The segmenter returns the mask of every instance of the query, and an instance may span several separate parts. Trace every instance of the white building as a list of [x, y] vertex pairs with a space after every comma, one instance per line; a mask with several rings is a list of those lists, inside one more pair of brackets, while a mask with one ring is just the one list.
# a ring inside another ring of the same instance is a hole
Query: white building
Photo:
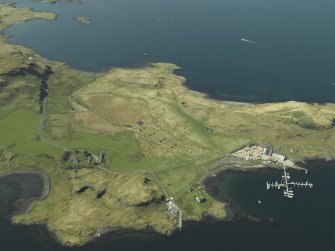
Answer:
[[280, 154], [274, 153], [272, 155], [273, 159], [274, 158], [281, 161], [285, 161], [286, 160], [286, 156]]

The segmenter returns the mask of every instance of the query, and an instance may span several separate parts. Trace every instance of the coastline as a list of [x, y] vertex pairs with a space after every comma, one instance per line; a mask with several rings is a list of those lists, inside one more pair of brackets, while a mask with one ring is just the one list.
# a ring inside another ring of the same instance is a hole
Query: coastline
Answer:
[[[9, 25], [4, 28], [0, 30], [0, 34], [4, 39], [5, 42], [9, 44], [23, 46], [21, 47], [27, 48], [34, 51], [36, 54], [41, 55], [40, 53], [35, 51], [35, 50], [25, 46], [26, 45], [20, 44], [10, 43], [7, 39], [11, 37], [10, 35], [6, 35], [4, 34], [7, 29], [9, 29], [14, 26], [21, 23], [24, 23], [36, 21], [47, 21], [52, 22], [58, 19], [60, 15], [53, 13], [50, 12], [49, 14], [53, 15], [53, 17], [49, 19], [47, 18], [41, 18], [43, 17], [36, 18], [32, 17], [28, 19], [26, 19], [22, 21], [18, 21]], [[38, 13], [45, 13], [42, 11], [37, 11], [32, 8], [25, 8]], [[14, 3], [12, 7], [15, 8], [17, 8], [16, 3]], [[6, 3], [1, 3], [0, 1], [0, 4], [5, 4], [6, 6]], [[49, 59], [44, 58], [47, 60]], [[10, 4], [9, 6], [11, 6]]]
[[[273, 169], [273, 167], [269, 167], [262, 165], [257, 165], [253, 166], [238, 167], [224, 168], [219, 168], [212, 173], [207, 176], [213, 175], [213, 176], [217, 174], [217, 172], [221, 172], [230, 171], [228, 170], [237, 171], [240, 167], [240, 171], [258, 171], [263, 168], [269, 168]], [[130, 231], [131, 232], [135, 231], [136, 232], [150, 232], [152, 231], [160, 235], [155, 229], [148, 229], [138, 230], [134, 229], [116, 228], [104, 228], [100, 230], [104, 236], [106, 233], [124, 232], [126, 233]], [[229, 202], [224, 202], [227, 206], [227, 214], [226, 218], [232, 217], [231, 218], [233, 222], [238, 216], [237, 212], [234, 212], [234, 208], [229, 208]], [[219, 102], [230, 104], [241, 105], [241, 104], [246, 105], [250, 103], [247, 103], [230, 101], [226, 101], [216, 100]], [[33, 208], [35, 199], [32, 203], [31, 201], [29, 208], [27, 208], [27, 214]], [[216, 219], [213, 217], [204, 215], [203, 219], [195, 222], [201, 222], [206, 221], [207, 217]], [[40, 171], [34, 172], [36, 171], [20, 171], [18, 173], [37, 173]], [[52, 231], [48, 230], [50, 232], [52, 236], [54, 236], [57, 240], [57, 233]], [[213, 99], [200, 92], [194, 91], [195, 92], [200, 94], [209, 99], [213, 100]], [[48, 176], [49, 180], [49, 186], [48, 191], [43, 199], [45, 199], [47, 196], [50, 189], [50, 179]], [[47, 229], [48, 229], [47, 222], [45, 225]], [[100, 233], [98, 228], [97, 233], [97, 234]], [[63, 245], [65, 245], [63, 243], [59, 242]], [[210, 192], [208, 194], [211, 196]], [[44, 192], [43, 194], [45, 194], [45, 189]], [[114, 67], [110, 68], [113, 69]], [[92, 240], [95, 241], [95, 239]], [[16, 173], [15, 171], [14, 174]], [[174, 231], [175, 232], [178, 230]], [[94, 234], [93, 237], [94, 239]]]
[[[273, 219], [261, 218], [256, 217], [245, 212], [239, 208], [236, 207], [233, 202], [228, 200], [221, 195], [221, 199], [217, 197], [218, 190], [214, 187], [210, 186], [211, 181], [216, 178], [220, 179], [220, 181], [224, 182], [224, 178], [227, 173], [231, 172], [235, 173], [242, 172], [259, 172], [265, 170], [276, 170], [277, 168], [265, 165], [249, 166], [242, 167], [240, 166], [232, 166], [230, 167], [224, 167], [216, 169], [215, 171], [203, 177], [201, 183], [204, 187], [205, 191], [215, 200], [225, 204], [227, 215], [224, 221], [241, 221], [245, 220], [257, 223], [274, 223]], [[301, 161], [296, 162], [308, 170], [319, 167], [314, 167], [313, 164], [319, 164], [324, 162], [326, 163], [333, 162], [335, 166], [335, 157], [321, 157], [317, 158], [306, 158]], [[299, 169], [292, 169], [299, 171]]]
[[[217, 99], [212, 97], [208, 94], [195, 90], [191, 89], [189, 85], [186, 82], [186, 77], [181, 74], [178, 74], [178, 72], [182, 72], [182, 67], [173, 63], [170, 65], [174, 65], [174, 70], [173, 68], [172, 73], [182, 78], [183, 78], [183, 85], [191, 92], [198, 93], [196, 94], [201, 95], [205, 98], [214, 101], [216, 101], [222, 104], [231, 105], [243, 106], [245, 105], [256, 104], [256, 102], [246, 102], [242, 101], [230, 100]], [[58, 61], [48, 59], [42, 54], [34, 49], [27, 47], [23, 44], [12, 43], [8, 40], [11, 36], [5, 34], [6, 31], [17, 24], [22, 23], [36, 21], [51, 21], [49, 22], [55, 21], [59, 18], [60, 14], [52, 13], [54, 18], [50, 19], [38, 18], [32, 18], [22, 21], [18, 21], [6, 27], [0, 31], [0, 34], [3, 38], [5, 42], [12, 45], [16, 45], [21, 46], [28, 49], [32, 51], [42, 59], [48, 62], [56, 62]], [[82, 69], [78, 67], [73, 66], [64, 62], [60, 62], [82, 74], [94, 75], [103, 74], [114, 69], [136, 69], [140, 65], [136, 64], [125, 67], [121, 67], [113, 66], [102, 69], [101, 70], [93, 71]], [[141, 65], [140, 68], [151, 67], [155, 64], [160, 62], [152, 62], [148, 61]], [[36, 10], [33, 8], [29, 8], [30, 10], [41, 13], [45, 11]], [[18, 7], [14, 4], [14, 9]]]
[[[243, 101], [229, 100], [219, 99], [211, 96], [210, 94], [195, 90], [190, 87], [191, 86], [187, 84], [187, 78], [182, 74], [183, 70], [183, 68], [182, 67], [178, 65], [173, 63], [173, 64], [175, 67], [175, 69], [173, 69], [172, 73], [179, 77], [183, 78], [183, 80], [182, 85], [187, 88], [189, 92], [194, 93], [201, 96], [206, 99], [213, 101], [215, 101], [222, 104], [231, 105], [236, 105], [241, 106], [248, 105], [257, 104], [257, 102], [247, 102]], [[148, 65], [154, 64], [156, 63], [151, 62], [147, 62]], [[158, 63], [160, 62], [155, 62]]]
[[[271, 224], [275, 223], [273, 219], [261, 218], [251, 215], [236, 207], [233, 202], [229, 201], [224, 198], [217, 198], [214, 190], [209, 189], [207, 182], [210, 182], [210, 179], [219, 176], [223, 176], [228, 172], [247, 172], [245, 171], [258, 172], [264, 170], [276, 170], [272, 167], [263, 165], [249, 166], [232, 166], [230, 167], [225, 167], [219, 168], [203, 177], [201, 184], [204, 185], [205, 191], [215, 200], [225, 204], [225, 209], [227, 214], [224, 219], [219, 219], [210, 215], [205, 214], [200, 220], [185, 220], [186, 225], [193, 222], [198, 224], [215, 221], [216, 222], [238, 222], [245, 221], [257, 224]], [[153, 228], [141, 229], [129, 228], [109, 227], [98, 229], [91, 237], [89, 241], [80, 245], [68, 245], [60, 241], [60, 240], [57, 236], [57, 232], [53, 231], [49, 229], [47, 223], [40, 224], [35, 224], [31, 225], [25, 224], [15, 224], [18, 225], [36, 228], [45, 234], [45, 238], [51, 240], [58, 245], [74, 248], [95, 245], [101, 240], [112, 237], [124, 238], [128, 235], [139, 235], [144, 234], [146, 237], [150, 235], [159, 237], [172, 238], [179, 232], [177, 229], [167, 236], [161, 234]], [[38, 175], [44, 180], [48, 179], [48, 184], [44, 183], [44, 189], [38, 200], [42, 200], [46, 198], [50, 188], [50, 181], [48, 175], [41, 171], [12, 171], [12, 172], [0, 174], [0, 178], [17, 174], [29, 174]], [[309, 162], [318, 162], [322, 161], [329, 162], [324, 159], [317, 158], [315, 159], [305, 159], [305, 165], [307, 166]], [[31, 204], [29, 210], [33, 207], [34, 200]], [[331, 161], [335, 161], [334, 157]]]
[[[39, 177], [42, 181], [43, 185], [43, 189], [38, 197], [31, 198], [27, 200], [23, 200], [23, 201], [28, 204], [26, 206], [22, 208], [16, 209], [14, 211], [8, 215], [9, 219], [16, 215], [25, 214], [29, 213], [33, 208], [35, 203], [35, 201], [40, 201], [46, 199], [50, 191], [51, 185], [50, 177], [45, 173], [41, 171], [36, 171], [28, 170], [26, 171], [13, 171], [6, 173], [1, 173], [0, 176], [0, 180], [3, 178], [14, 175], [23, 175], [27, 174], [32, 175]], [[18, 199], [15, 203], [20, 200], [22, 199]]]
[[[266, 219], [262, 219], [252, 215], [250, 215], [235, 206], [234, 203], [224, 198], [218, 198], [217, 196], [218, 190], [213, 187], [210, 187], [211, 179], [224, 177], [225, 174], [229, 172], [244, 172], [248, 171], [253, 172], [257, 172], [265, 169], [268, 170], [275, 170], [275, 168], [268, 166], [263, 165], [245, 166], [236, 166], [232, 165], [231, 167], [222, 167], [217, 169], [211, 173], [207, 174], [202, 178], [201, 183], [208, 195], [214, 200], [224, 204], [226, 212], [226, 217], [221, 221], [232, 221], [230, 222], [247, 220], [253, 222], [259, 223], [264, 222], [270, 222]], [[220, 220], [211, 216], [207, 216], [210, 218], [214, 218], [216, 220]]]

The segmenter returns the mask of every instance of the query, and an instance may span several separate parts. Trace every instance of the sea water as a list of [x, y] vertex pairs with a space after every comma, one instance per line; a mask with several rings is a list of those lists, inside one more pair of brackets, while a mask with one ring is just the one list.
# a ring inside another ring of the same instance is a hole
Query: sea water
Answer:
[[[35, 21], [16, 25], [4, 32], [10, 36], [8, 42], [22, 44], [34, 49], [49, 59], [64, 61], [74, 67], [90, 71], [101, 71], [114, 67], [133, 67], [143, 65], [147, 62], [171, 62], [179, 65], [184, 70], [177, 72], [187, 78], [187, 85], [192, 89], [204, 92], [215, 98], [230, 100], [261, 102], [293, 100], [311, 102], [335, 102], [335, 1], [329, 0], [184, 0], [98, 0], [90, 1], [86, 4], [61, 3], [51, 4], [26, 0], [5, 0], [5, 2], [17, 2], [19, 6], [23, 6], [57, 13], [60, 17], [55, 21]], [[84, 16], [92, 19], [92, 25], [84, 25], [73, 19], [74, 16]]]

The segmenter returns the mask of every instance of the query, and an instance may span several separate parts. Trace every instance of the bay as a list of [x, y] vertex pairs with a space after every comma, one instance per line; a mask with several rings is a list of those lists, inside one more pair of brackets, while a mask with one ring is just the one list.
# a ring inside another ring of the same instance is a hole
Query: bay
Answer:
[[[188, 86], [192, 89], [204, 92], [215, 98], [240, 101], [263, 102], [293, 100], [311, 102], [335, 102], [335, 2], [331, 0], [212, 0], [205, 1], [201, 0], [96, 0], [83, 4], [58, 3], [51, 5], [46, 3], [27, 0], [5, 0], [5, 2], [17, 2], [18, 6], [32, 7], [37, 10], [44, 10], [59, 13], [59, 18], [54, 22], [38, 21], [17, 24], [4, 33], [10, 36], [9, 42], [22, 44], [34, 49], [50, 59], [63, 61], [78, 69], [93, 71], [101, 71], [114, 67], [133, 67], [143, 65], [147, 62], [169, 62], [179, 64], [184, 69], [177, 73], [186, 77]], [[85, 26], [71, 18], [75, 16], [84, 16], [92, 19], [92, 25]]]
[[[18, 172], [10, 174], [0, 175], [0, 218], [8, 215], [22, 213], [26, 211], [29, 207], [30, 203], [37, 199], [41, 197], [45, 197], [48, 192], [48, 188], [44, 188], [44, 180], [40, 173], [26, 172]], [[47, 179], [45, 177], [45, 182]]]
[[[40, 250], [65, 251], [69, 250], [88, 251], [127, 250], [220, 250], [224, 249], [237, 251], [250, 250], [303, 250], [307, 251], [320, 250], [335, 250], [335, 219], [333, 215], [335, 208], [335, 162], [312, 161], [307, 164], [308, 174], [290, 170], [291, 178], [298, 181], [307, 179], [314, 183], [314, 187], [310, 189], [295, 188], [295, 196], [292, 200], [283, 197], [282, 191], [271, 190], [267, 191], [265, 181], [280, 179], [281, 171], [270, 169], [246, 172], [225, 172], [215, 177], [210, 178], [207, 189], [216, 191], [215, 196], [219, 199], [229, 199], [235, 206], [247, 213], [260, 217], [273, 218], [273, 223], [265, 222], [257, 223], [246, 220], [234, 222], [218, 222], [210, 219], [203, 223], [187, 223], [182, 232], [178, 232], [174, 237], [168, 238], [154, 234], [144, 233], [111, 233], [103, 236], [97, 241], [80, 248], [71, 249], [59, 245], [50, 236], [44, 227], [40, 226], [25, 227], [11, 225], [5, 220], [0, 221], [0, 241], [2, 249], [14, 251], [25, 250]], [[6, 190], [10, 194], [14, 190]], [[262, 204], [258, 204], [258, 200], [262, 200]]]
[[[64, 3], [50, 4], [28, 0], [18, 0], [16, 5], [58, 13], [60, 17], [55, 21], [35, 21], [17, 24], [6, 30], [9, 42], [21, 44], [34, 49], [49, 59], [63, 61], [80, 70], [101, 71], [114, 67], [137, 67], [149, 62], [171, 62], [181, 66], [183, 70], [176, 72], [186, 77], [188, 85], [191, 89], [207, 93], [212, 97], [220, 99], [256, 102], [294, 100], [310, 102], [335, 102], [335, 2], [331, 0], [206, 0], [112, 0], [95, 0], [83, 5]], [[335, 207], [335, 170], [334, 162], [316, 162], [308, 163], [311, 172], [307, 175], [297, 172], [291, 172], [294, 179], [309, 179], [316, 186], [311, 190], [297, 190], [294, 200], [284, 199], [280, 191], [266, 191], [265, 181], [279, 179], [280, 172], [276, 170], [240, 173], [227, 173], [212, 180], [211, 185], [219, 199], [228, 199], [240, 210], [258, 217], [273, 218], [275, 223], [256, 223], [248, 221], [230, 222], [218, 222], [209, 220], [204, 223], [187, 223], [183, 231], [170, 238], [144, 233], [112, 233], [104, 236], [98, 241], [76, 250], [223, 250], [329, 250], [335, 250], [335, 218], [333, 214]], [[3, 217], [0, 222], [0, 241], [2, 250], [52, 250], [56, 251], [71, 250], [57, 244], [42, 226], [25, 227], [11, 225]], [[17, 185], [1, 188], [1, 198], [17, 199], [21, 192]], [[84, 16], [92, 19], [93, 25], [84, 26], [71, 18], [75, 16]], [[10, 208], [6, 203], [6, 214]]]

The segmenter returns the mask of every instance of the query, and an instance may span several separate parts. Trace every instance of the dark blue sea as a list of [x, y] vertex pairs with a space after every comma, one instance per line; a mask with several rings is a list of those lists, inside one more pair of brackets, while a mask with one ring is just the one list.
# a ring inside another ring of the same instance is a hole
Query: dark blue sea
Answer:
[[[178, 65], [184, 69], [179, 73], [187, 78], [187, 85], [192, 89], [204, 92], [213, 97], [221, 99], [256, 102], [293, 100], [311, 102], [335, 102], [335, 1], [331, 0], [114, 0], [91, 0], [86, 4], [57, 3], [52, 5], [43, 2], [30, 0], [5, 0], [5, 2], [17, 2], [19, 6], [32, 7], [37, 10], [45, 10], [59, 14], [58, 20], [52, 22], [38, 21], [18, 24], [6, 31], [10, 42], [25, 45], [36, 50], [47, 58], [63, 61], [79, 69], [91, 71], [101, 71], [114, 67], [134, 67], [143, 65], [147, 62], [170, 62]], [[84, 16], [92, 19], [92, 25], [86, 26], [71, 18], [75, 16]]]
[[[87, 4], [61, 3], [52, 4], [29, 0], [5, 0], [5, 2], [17, 2], [17, 6], [23, 6], [57, 13], [60, 17], [55, 21], [32, 21], [15, 25], [5, 31], [9, 42], [21, 44], [34, 49], [48, 59], [63, 61], [78, 69], [97, 72], [116, 67], [138, 67], [150, 62], [172, 62], [183, 68], [176, 73], [186, 77], [188, 87], [219, 99], [254, 102], [271, 102], [291, 100], [322, 103], [335, 101], [335, 1], [330, 0], [90, 0]], [[201, 223], [187, 223], [183, 231], [171, 238], [145, 233], [128, 233], [108, 234], [98, 241], [76, 250], [92, 250], [96, 251], [121, 250], [225, 250], [233, 251], [260, 250], [328, 251], [335, 250], [335, 162], [312, 161], [308, 163], [309, 173], [292, 172], [292, 178], [312, 181], [314, 189], [297, 189], [294, 200], [285, 199], [280, 191], [266, 191], [265, 181], [280, 179], [280, 172], [275, 170], [265, 170], [254, 172], [228, 172], [211, 179], [207, 188], [215, 193], [216, 198], [231, 201], [237, 210], [261, 218], [274, 220], [257, 223], [246, 220], [231, 222], [218, 222], [211, 220]], [[47, 250], [58, 251], [71, 250], [57, 245], [42, 226], [24, 227], [10, 225], [4, 215], [9, 214], [11, 202], [23, 194], [18, 182], [8, 186], [0, 186], [0, 206], [2, 217], [0, 224], [0, 249], [8, 251], [28, 250], [43, 251]], [[87, 26], [73, 20], [74, 15], [92, 18], [93, 23]]]
[[[335, 247], [335, 162], [311, 161], [306, 166], [309, 170], [308, 175], [303, 172], [289, 170], [292, 180], [299, 181], [309, 180], [315, 186], [311, 189], [295, 188], [295, 198], [291, 199], [284, 198], [281, 190], [266, 190], [266, 181], [280, 180], [281, 170], [265, 169], [256, 171], [244, 172], [239, 171], [222, 173], [206, 181], [206, 188], [218, 199], [232, 202], [235, 210], [264, 220], [261, 222], [255, 222], [245, 219], [229, 222], [220, 222], [209, 219], [201, 223], [186, 223], [182, 231], [169, 238], [154, 234], [137, 232], [131, 233], [111, 233], [103, 236], [97, 241], [80, 248], [71, 249], [58, 245], [43, 226], [16, 226], [9, 223], [3, 215], [10, 213], [14, 201], [21, 197], [29, 198], [36, 193], [36, 187], [43, 187], [37, 182], [31, 182], [31, 175], [25, 178], [6, 180], [0, 178], [0, 213], [2, 217], [0, 221], [0, 244], [1, 250], [16, 251], [26, 250], [43, 251], [90, 251], [135, 250], [151, 251], [155, 250], [198, 250], [260, 251], [267, 250], [280, 251], [284, 250], [293, 251], [332, 251]], [[22, 183], [26, 183], [24, 193], [22, 189]]]

